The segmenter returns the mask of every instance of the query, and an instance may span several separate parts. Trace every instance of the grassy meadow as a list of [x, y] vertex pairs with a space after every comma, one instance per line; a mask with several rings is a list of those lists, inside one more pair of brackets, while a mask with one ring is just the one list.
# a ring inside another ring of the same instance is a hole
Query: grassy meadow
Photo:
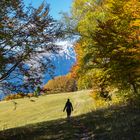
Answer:
[[[12, 101], [6, 101], [0, 102], [0, 140], [140, 140], [140, 110], [139, 105], [134, 105], [121, 104], [113, 105], [106, 107], [95, 108], [95, 103], [89, 95], [90, 91], [77, 91], [79, 92], [59, 94], [54, 95], [42, 96], [35, 98], [27, 99], [29, 98], [14, 100], [17, 104], [16, 109]], [[66, 117], [66, 113], [62, 112], [65, 102], [69, 97], [73, 104], [74, 108], [74, 112], [72, 113], [72, 117], [70, 121], [67, 121]]]
[[22, 126], [29, 124], [40, 122], [52, 120], [64, 118], [66, 117], [66, 114], [63, 110], [65, 103], [67, 100], [67, 98], [71, 98], [70, 99], [73, 104], [74, 110], [72, 113], [72, 116], [74, 116], [86, 113], [94, 109], [94, 103], [92, 98], [91, 98], [88, 93], [91, 91], [78, 91], [80, 92], [69, 93], [53, 94], [44, 96], [40, 96], [37, 98], [33, 97], [29, 99], [30, 98], [19, 99], [8, 101], [4, 101], [0, 102], [0, 130], [5, 130], [5, 129], [17, 127]]

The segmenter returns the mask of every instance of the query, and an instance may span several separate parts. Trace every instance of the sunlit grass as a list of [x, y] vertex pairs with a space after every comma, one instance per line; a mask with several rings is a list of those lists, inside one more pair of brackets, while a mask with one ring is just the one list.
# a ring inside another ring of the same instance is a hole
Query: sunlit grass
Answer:
[[[14, 105], [12, 101], [0, 102], [0, 129], [4, 131], [0, 131], [0, 140], [33, 140], [31, 139], [38, 140], [72, 140], [88, 139], [91, 140], [93, 139], [98, 140], [140, 140], [140, 126], [139, 128], [140, 121], [140, 113], [139, 104], [132, 105], [128, 104], [123, 104], [119, 98], [115, 98], [111, 101], [106, 102], [100, 99], [95, 101], [90, 95], [90, 91], [82, 91], [71, 93], [65, 94], [60, 94], [44, 96], [38, 98], [24, 99], [15, 100], [17, 103], [17, 107], [14, 111]], [[72, 102], [74, 107], [74, 111], [70, 122], [67, 121], [66, 117], [66, 113], [63, 113], [62, 111], [67, 98], [70, 98]], [[13, 129], [6, 129], [11, 128]]]
[[9, 129], [4, 131], [0, 131], [0, 140], [53, 140], [83, 140], [81, 139], [96, 140], [139, 140], [140, 138], [140, 126], [139, 128], [140, 120], [140, 113], [139, 106], [132, 107], [128, 106], [124, 106], [120, 105], [121, 106], [113, 106], [109, 108], [106, 108], [90, 112], [85, 114], [72, 117], [70, 122], [63, 118], [55, 120], [42, 122], [19, 127], [13, 129]]
[[52, 120], [64, 118], [66, 117], [66, 113], [64, 112], [63, 111], [64, 106], [67, 99], [67, 98], [71, 98], [70, 99], [73, 104], [74, 110], [72, 114], [72, 116], [75, 116], [83, 114], [89, 112], [94, 109], [94, 103], [92, 98], [91, 98], [88, 93], [91, 91], [78, 91], [80, 92], [66, 93], [57, 94], [53, 95], [41, 96], [37, 98], [34, 97], [29, 99], [30, 98], [19, 99], [13, 100], [17, 103], [16, 108], [13, 102], [13, 101], [6, 101], [0, 102], [0, 130], [5, 130], [5, 129], [17, 127], [35, 123], [40, 122]]

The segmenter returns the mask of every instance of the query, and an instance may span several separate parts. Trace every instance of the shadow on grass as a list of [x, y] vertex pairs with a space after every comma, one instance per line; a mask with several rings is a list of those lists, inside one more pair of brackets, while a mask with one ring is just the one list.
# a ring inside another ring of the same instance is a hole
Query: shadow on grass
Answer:
[[112, 107], [107, 109], [101, 110], [96, 111], [72, 118], [70, 122], [69, 122], [65, 119], [61, 119], [53, 121], [43, 122], [35, 124], [29, 125], [23, 127], [15, 128], [3, 131], [0, 132], [0, 140], [140, 140], [140, 108], [138, 107], [119, 106], [117, 107]]

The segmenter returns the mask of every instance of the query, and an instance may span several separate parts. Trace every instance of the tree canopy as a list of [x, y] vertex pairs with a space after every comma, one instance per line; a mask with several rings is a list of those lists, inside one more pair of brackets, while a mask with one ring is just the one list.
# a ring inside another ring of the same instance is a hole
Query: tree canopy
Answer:
[[[18, 79], [22, 79], [21, 86], [27, 89], [34, 88], [35, 84], [40, 84], [41, 80], [41, 71], [47, 71], [51, 74], [53, 66], [49, 58], [42, 54], [56, 53], [59, 49], [59, 47], [55, 45], [55, 41], [56, 41], [60, 33], [58, 24], [49, 14], [49, 8], [48, 4], [43, 3], [36, 9], [31, 6], [25, 7], [25, 6], [22, 0], [1, 0], [0, 3], [0, 87], [6, 87], [10, 89], [11, 84], [16, 85], [15, 82], [18, 82]], [[12, 86], [11, 89], [14, 88], [13, 90], [20, 89]]]
[[75, 65], [72, 69], [72, 73], [77, 76], [79, 82], [84, 79], [86, 74], [90, 75], [90, 77], [93, 77], [93, 80], [89, 80], [89, 85], [93, 85], [97, 84], [101, 88], [102, 87], [107, 88], [105, 87], [109, 85], [113, 85], [123, 89], [132, 87], [134, 92], [137, 93], [137, 88], [139, 87], [140, 79], [140, 35], [140, 2], [137, 0], [121, 0], [123, 1], [115, 0], [74, 0], [72, 10], [71, 18], [75, 19], [75, 23], [77, 23], [73, 31], [78, 32], [79, 36], [78, 45], [76, 43], [75, 47], [77, 55], [77, 61]]

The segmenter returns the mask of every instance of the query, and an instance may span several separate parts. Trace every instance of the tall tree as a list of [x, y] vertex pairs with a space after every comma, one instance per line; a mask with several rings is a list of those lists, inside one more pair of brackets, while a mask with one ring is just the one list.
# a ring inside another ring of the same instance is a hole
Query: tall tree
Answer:
[[[1, 0], [0, 3], [0, 86], [3, 87], [3, 84], [8, 87], [10, 87], [8, 83], [12, 84], [11, 79], [15, 77], [20, 79], [23, 76], [21, 85], [23, 85], [25, 81], [29, 82], [33, 84], [36, 81], [40, 80], [40, 72], [48, 69], [50, 73], [51, 71], [49, 68], [53, 67], [49, 59], [47, 56], [42, 54], [56, 53], [59, 49], [55, 44], [55, 42], [60, 33], [58, 24], [53, 20], [51, 16], [49, 16], [49, 9], [48, 4], [42, 3], [37, 10], [31, 6], [26, 8], [22, 0]], [[26, 83], [26, 88], [29, 84]], [[36, 70], [41, 70], [39, 72]], [[31, 86], [34, 88], [34, 85]], [[43, 62], [46, 61], [46, 63]]]
[[[140, 61], [139, 56], [140, 50], [138, 34], [140, 24], [138, 25], [134, 25], [135, 22], [139, 20], [139, 15], [140, 11], [139, 6], [140, 6], [140, 2], [136, 0], [136, 1], [129, 0], [129, 1], [123, 0], [125, 1], [119, 1], [115, 0], [110, 4], [112, 5], [110, 11], [109, 17], [108, 18], [106, 22], [98, 21], [98, 24], [97, 29], [93, 38], [96, 43], [94, 46], [98, 50], [99, 54], [97, 58], [101, 59], [102, 63], [100, 63], [100, 66], [104, 68], [104, 69], [110, 76], [109, 80], [113, 83], [117, 84], [119, 86], [128, 87], [132, 86], [135, 93], [138, 93], [137, 88], [139, 83], [140, 73], [139, 68], [140, 70]], [[131, 6], [134, 5], [136, 6]]]
[[121, 0], [123, 1], [115, 0], [94, 1], [92, 0], [74, 0], [73, 6], [72, 15], [75, 20], [76, 18], [78, 22], [75, 28], [77, 32], [81, 35], [79, 39], [81, 51], [84, 53], [80, 59], [76, 59], [81, 63], [80, 67], [81, 75], [84, 75], [93, 69], [98, 70], [103, 72], [95, 75], [98, 75], [102, 85], [113, 84], [119, 87], [128, 88], [132, 86], [135, 93], [138, 93], [137, 88], [139, 84], [140, 80], [140, 62], [139, 55], [140, 51], [139, 38], [140, 29], [139, 31], [140, 23], [139, 17], [140, 13], [140, 2], [137, 0]]

